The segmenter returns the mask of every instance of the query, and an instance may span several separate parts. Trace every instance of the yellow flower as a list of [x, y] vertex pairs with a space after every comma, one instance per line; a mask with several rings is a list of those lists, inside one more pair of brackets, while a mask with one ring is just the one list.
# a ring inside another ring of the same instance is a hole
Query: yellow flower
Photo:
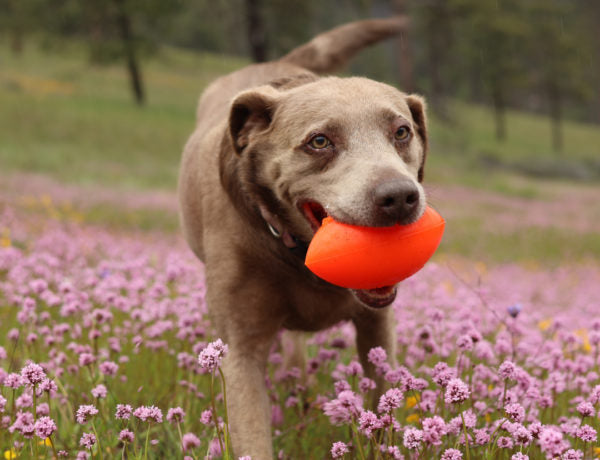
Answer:
[[416, 396], [410, 396], [406, 398], [406, 402], [405, 407], [407, 408], [411, 408], [415, 406], [420, 400], [419, 396], [418, 395]]
[[538, 322], [538, 328], [542, 331], [546, 331], [552, 324], [552, 320], [553, 319], [549, 318]]
[[583, 342], [581, 347], [584, 352], [589, 353], [593, 350], [589, 341], [587, 329], [583, 328], [575, 331], [575, 333], [578, 337], [582, 338], [582, 342]]
[[419, 415], [417, 413], [413, 413], [406, 418], [406, 422], [409, 423], [415, 423], [419, 421], [420, 419]]
[[48, 447], [50, 447], [52, 446], [50, 438], [46, 438], [46, 439], [42, 441], [38, 441], [38, 445], [44, 445]]
[[15, 459], [17, 458], [17, 454], [14, 448], [9, 449], [11, 450], [7, 450], [4, 452], [4, 456], [5, 460], [10, 460]]
[[488, 413], [485, 414], [485, 419], [487, 423], [491, 423], [491, 415]]
[[4, 247], [5, 248], [10, 247], [12, 243], [10, 238], [6, 237], [0, 237], [0, 247]]

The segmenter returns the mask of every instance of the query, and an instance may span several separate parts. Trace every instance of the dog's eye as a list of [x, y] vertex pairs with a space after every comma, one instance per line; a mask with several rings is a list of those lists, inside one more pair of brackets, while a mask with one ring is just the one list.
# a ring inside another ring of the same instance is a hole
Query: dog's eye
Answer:
[[311, 148], [318, 150], [325, 149], [331, 145], [331, 142], [326, 136], [322, 135], [316, 135], [308, 143]]
[[394, 137], [396, 140], [403, 141], [408, 139], [410, 135], [410, 129], [406, 126], [400, 126], [394, 134]]

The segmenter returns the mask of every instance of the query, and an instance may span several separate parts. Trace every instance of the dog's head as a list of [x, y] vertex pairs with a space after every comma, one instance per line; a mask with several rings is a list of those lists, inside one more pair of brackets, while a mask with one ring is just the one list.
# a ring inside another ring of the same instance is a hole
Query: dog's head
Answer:
[[[425, 194], [421, 185], [427, 148], [427, 133], [424, 101], [418, 96], [404, 94], [390, 86], [363, 78], [343, 78], [330, 77], [296, 84], [262, 86], [239, 94], [232, 103], [229, 120], [229, 139], [237, 155], [239, 181], [244, 191], [268, 223], [280, 233], [288, 246], [293, 246], [295, 238], [309, 242], [325, 216], [330, 215], [338, 221], [360, 226], [387, 226], [412, 223], [422, 215], [426, 205]], [[357, 292], [359, 299], [370, 307], [387, 306], [395, 297], [395, 287]]]

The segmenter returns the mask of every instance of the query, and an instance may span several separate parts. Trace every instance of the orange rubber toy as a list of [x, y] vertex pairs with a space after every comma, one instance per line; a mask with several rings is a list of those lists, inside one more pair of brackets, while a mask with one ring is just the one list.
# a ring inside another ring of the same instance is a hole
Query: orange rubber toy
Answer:
[[373, 289], [393, 285], [414, 274], [422, 268], [435, 252], [443, 235], [445, 223], [442, 217], [431, 207], [427, 207], [423, 215], [417, 222], [407, 225], [397, 225], [390, 227], [369, 227], [353, 226], [335, 221], [330, 217], [326, 217], [310, 243], [304, 263], [314, 274], [335, 285], [355, 289]]

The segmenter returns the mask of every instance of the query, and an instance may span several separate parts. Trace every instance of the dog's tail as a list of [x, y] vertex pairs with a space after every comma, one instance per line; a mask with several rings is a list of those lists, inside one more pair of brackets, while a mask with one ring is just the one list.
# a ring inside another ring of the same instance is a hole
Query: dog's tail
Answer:
[[352, 57], [362, 49], [377, 42], [398, 34], [407, 28], [408, 20], [404, 15], [386, 19], [374, 19], [358, 21], [343, 25], [318, 35], [307, 43], [295, 49], [280, 59], [280, 61], [294, 64], [317, 73], [327, 73], [343, 68]]

